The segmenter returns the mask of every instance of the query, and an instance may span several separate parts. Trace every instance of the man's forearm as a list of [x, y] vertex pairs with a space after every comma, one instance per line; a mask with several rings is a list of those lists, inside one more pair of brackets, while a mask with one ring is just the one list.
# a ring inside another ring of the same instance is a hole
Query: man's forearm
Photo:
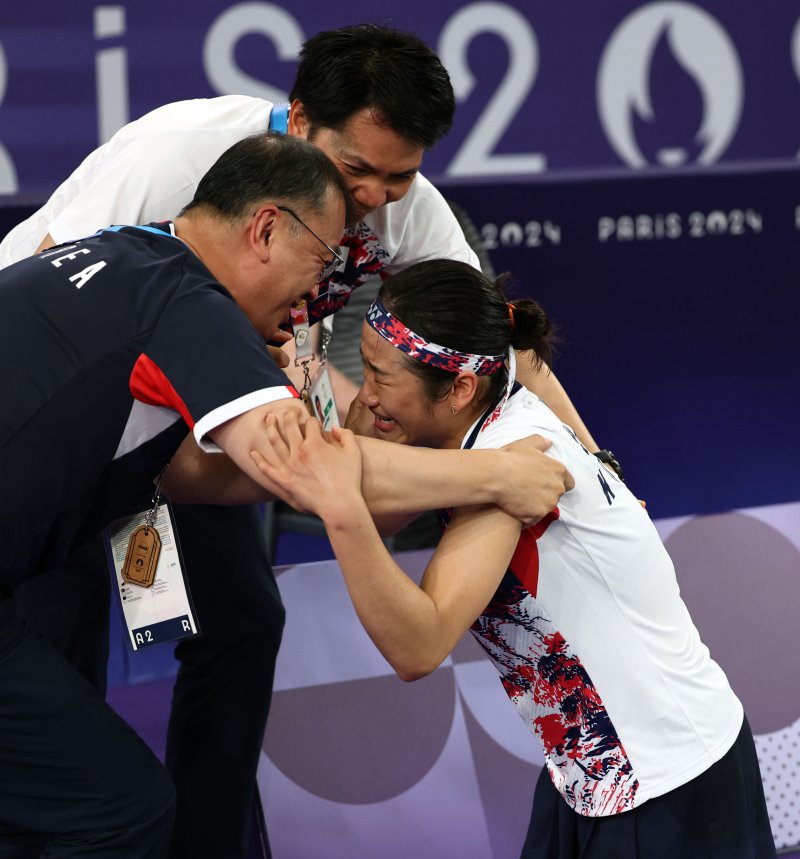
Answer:
[[190, 433], [172, 459], [163, 480], [163, 485], [171, 499], [177, 503], [208, 504], [236, 504], [253, 503], [272, 500], [275, 496], [245, 473], [225, 453], [205, 453], [199, 447]]
[[495, 450], [434, 450], [390, 443], [368, 438], [358, 437], [363, 460], [362, 492], [373, 516], [392, 513], [418, 513], [426, 510], [473, 504], [498, 503], [501, 493], [502, 470], [499, 465], [502, 452]]

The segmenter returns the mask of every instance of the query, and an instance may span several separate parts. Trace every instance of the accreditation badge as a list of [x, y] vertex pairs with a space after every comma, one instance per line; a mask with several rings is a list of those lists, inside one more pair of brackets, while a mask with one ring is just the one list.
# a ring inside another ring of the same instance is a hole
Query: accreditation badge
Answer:
[[194, 636], [200, 632], [194, 617], [190, 594], [183, 567], [177, 533], [169, 503], [162, 495], [148, 510], [117, 520], [107, 527], [103, 533], [106, 551], [120, 609], [128, 633], [129, 645], [133, 651], [156, 644]]
[[322, 363], [318, 368], [311, 381], [309, 392], [309, 402], [312, 407], [311, 411], [313, 416], [319, 419], [324, 430], [328, 431], [333, 427], [340, 426], [338, 415], [333, 395], [331, 382], [326, 363]]
[[295, 343], [295, 364], [299, 365], [303, 361], [312, 359], [314, 353], [309, 320], [308, 303], [303, 299], [290, 308], [290, 316]]
[[324, 430], [328, 431], [332, 428], [340, 425], [334, 399], [332, 386], [327, 366], [327, 347], [331, 337], [331, 327], [332, 321], [329, 317], [323, 320], [321, 337], [322, 351], [319, 365], [312, 378], [311, 371], [312, 363], [317, 360], [313, 347], [309, 324], [308, 308], [307, 303], [303, 300], [290, 309], [290, 313], [295, 340], [296, 352], [295, 365], [302, 367], [304, 376], [300, 397], [311, 416], [319, 419]]

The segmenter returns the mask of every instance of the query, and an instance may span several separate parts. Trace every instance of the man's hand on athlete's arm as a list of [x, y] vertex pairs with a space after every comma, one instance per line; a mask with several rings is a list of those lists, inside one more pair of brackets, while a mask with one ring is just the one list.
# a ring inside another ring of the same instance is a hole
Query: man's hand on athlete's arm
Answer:
[[288, 500], [286, 494], [259, 470], [250, 455], [250, 450], [262, 448], [267, 430], [267, 415], [279, 415], [289, 412], [297, 414], [299, 422], [308, 418], [308, 412], [298, 398], [288, 398], [269, 403], [246, 412], [216, 427], [207, 434], [222, 449], [223, 453], [207, 453], [199, 447], [192, 434], [188, 436], [172, 459], [164, 478], [164, 488], [174, 501], [181, 503], [228, 504], [244, 504], [279, 499]]
[[508, 513], [528, 525], [533, 524], [553, 510], [564, 493], [574, 488], [575, 482], [571, 472], [560, 462], [545, 453], [553, 443], [540, 435], [532, 435], [499, 449], [513, 458], [508, 466], [510, 487], [499, 505]]
[[[543, 452], [551, 443], [540, 436], [532, 436], [499, 450], [436, 450], [406, 446], [369, 438], [356, 438], [363, 458], [362, 491], [373, 515], [385, 522], [387, 517], [396, 517], [396, 521], [424, 510], [471, 504], [494, 503], [527, 525], [537, 521], [553, 509], [564, 492], [572, 488], [574, 481], [566, 468]], [[270, 424], [269, 433], [279, 432], [285, 442], [298, 437], [295, 424], [304, 424], [306, 417], [289, 412], [278, 416], [275, 425]], [[264, 447], [253, 447], [253, 460], [266, 476], [265, 463], [282, 456], [288, 448], [280, 446], [277, 452], [267, 432]]]

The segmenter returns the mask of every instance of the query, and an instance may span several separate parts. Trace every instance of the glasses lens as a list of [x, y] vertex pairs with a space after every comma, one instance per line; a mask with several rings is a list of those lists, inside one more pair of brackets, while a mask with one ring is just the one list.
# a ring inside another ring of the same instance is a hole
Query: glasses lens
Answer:
[[341, 262], [340, 257], [335, 256], [327, 263], [326, 263], [321, 272], [320, 281], [328, 279], [336, 270], [339, 266]]

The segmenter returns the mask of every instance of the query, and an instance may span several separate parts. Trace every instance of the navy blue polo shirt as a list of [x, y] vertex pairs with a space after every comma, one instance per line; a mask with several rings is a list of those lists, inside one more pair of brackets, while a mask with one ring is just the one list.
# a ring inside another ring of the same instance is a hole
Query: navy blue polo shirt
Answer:
[[139, 507], [152, 492], [152, 482], [190, 429], [199, 435], [250, 409], [297, 393], [266, 352], [264, 341], [228, 293], [184, 244], [167, 232], [169, 224], [155, 228], [119, 227], [48, 251], [0, 271], [0, 510], [3, 538], [0, 545], [0, 587], [7, 589], [23, 578], [56, 563], [110, 521]]

